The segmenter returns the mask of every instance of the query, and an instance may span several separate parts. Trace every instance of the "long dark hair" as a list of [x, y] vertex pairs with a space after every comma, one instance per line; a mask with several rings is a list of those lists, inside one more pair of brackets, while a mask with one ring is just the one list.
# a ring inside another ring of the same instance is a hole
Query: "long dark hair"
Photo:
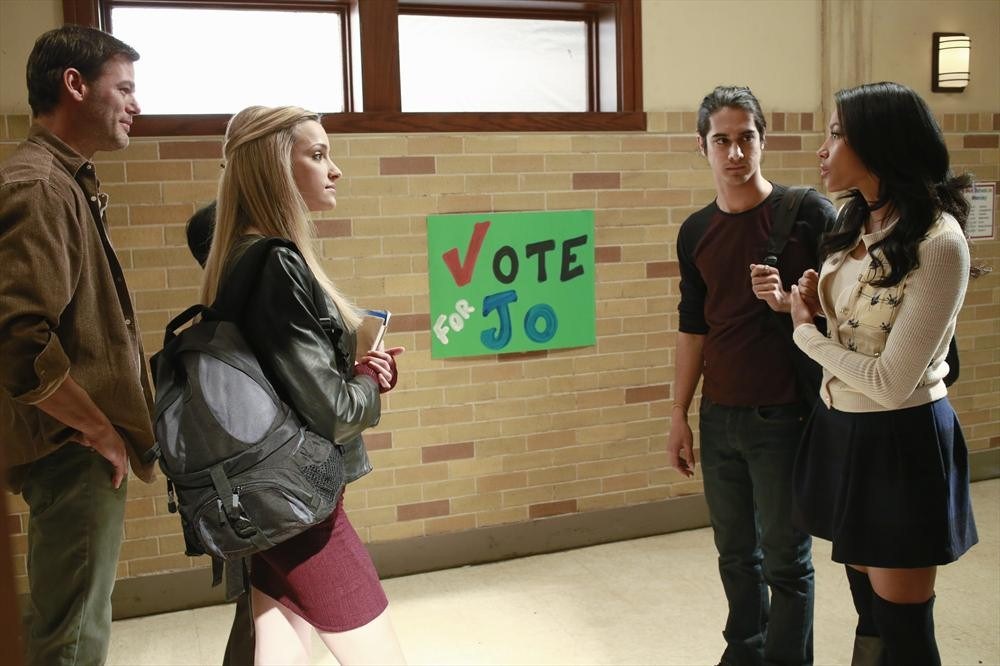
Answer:
[[912, 270], [919, 266], [918, 246], [941, 212], [948, 212], [965, 229], [970, 206], [962, 191], [972, 183], [970, 174], [955, 175], [950, 171], [949, 155], [941, 130], [926, 104], [912, 89], [896, 83], [882, 82], [862, 85], [836, 92], [835, 99], [840, 125], [848, 143], [868, 170], [880, 180], [877, 201], [868, 203], [859, 190], [850, 190], [838, 230], [826, 237], [821, 246], [822, 256], [852, 247], [871, 211], [884, 207], [899, 218], [890, 233], [870, 249], [880, 248], [889, 266], [885, 267], [878, 255], [872, 255], [873, 261], [884, 270], [883, 275], [874, 285], [884, 287], [896, 285]]

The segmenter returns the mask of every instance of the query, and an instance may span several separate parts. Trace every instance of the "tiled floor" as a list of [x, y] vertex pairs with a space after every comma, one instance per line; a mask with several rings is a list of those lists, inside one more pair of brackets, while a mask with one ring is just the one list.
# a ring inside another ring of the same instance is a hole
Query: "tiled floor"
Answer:
[[[484, 565], [385, 580], [395, 624], [410, 664], [669, 664], [714, 665], [723, 648], [721, 632], [725, 608], [710, 530], [702, 529]], [[939, 570], [937, 589], [937, 635], [944, 664], [955, 666], [1000, 665], [1000, 479], [975, 483], [972, 489], [981, 542], [957, 563]], [[220, 664], [232, 616], [232, 606], [215, 607], [116, 622], [109, 665]], [[816, 665], [849, 664], [855, 617], [842, 569], [829, 561], [829, 543], [816, 541], [814, 552], [817, 574], [816, 639]], [[316, 639], [313, 664], [337, 664]]]

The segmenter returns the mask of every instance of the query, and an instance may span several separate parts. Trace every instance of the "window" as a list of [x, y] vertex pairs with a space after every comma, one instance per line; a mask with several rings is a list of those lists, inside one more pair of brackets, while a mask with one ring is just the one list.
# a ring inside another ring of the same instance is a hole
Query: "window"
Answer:
[[549, 111], [582, 112], [591, 111], [588, 90], [588, 26], [584, 20], [555, 20], [402, 14], [399, 19], [401, 110], [416, 112], [451, 111]]
[[323, 124], [331, 132], [510, 131], [621, 131], [646, 129], [642, 110], [639, 0], [364, 0], [63, 0], [65, 21], [103, 27], [138, 49], [143, 56], [136, 65], [143, 114], [134, 125], [133, 135], [222, 134], [229, 114], [249, 104], [298, 104], [324, 113]]
[[114, 35], [141, 51], [141, 59], [134, 64], [138, 82], [154, 81], [155, 85], [141, 85], [139, 99], [144, 114], [230, 114], [252, 104], [275, 106], [292, 104], [325, 112], [341, 112], [345, 110], [343, 43], [341, 32], [341, 16], [338, 12], [274, 11], [143, 6], [111, 6], [110, 23]]

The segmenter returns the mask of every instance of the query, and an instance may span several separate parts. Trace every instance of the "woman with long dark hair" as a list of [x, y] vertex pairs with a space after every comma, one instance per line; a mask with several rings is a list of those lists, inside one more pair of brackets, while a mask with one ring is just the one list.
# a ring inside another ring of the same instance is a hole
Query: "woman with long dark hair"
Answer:
[[[837, 92], [826, 140], [818, 151], [820, 171], [829, 191], [848, 192], [839, 228], [824, 241], [822, 272], [808, 271], [791, 291], [795, 343], [824, 368], [820, 397], [805, 434], [795, 467], [795, 521], [813, 535], [833, 541], [832, 558], [844, 564], [859, 617], [853, 663], [900, 665], [941, 664], [934, 635], [933, 608], [936, 567], [954, 561], [978, 541], [970, 501], [967, 450], [958, 420], [947, 398], [945, 358], [972, 271], [968, 242], [964, 232], [969, 206], [961, 191], [971, 182], [968, 176], [953, 177], [942, 133], [924, 101], [908, 87], [893, 83], [874, 83]], [[816, 314], [826, 315], [828, 334], [824, 336], [812, 323]]]

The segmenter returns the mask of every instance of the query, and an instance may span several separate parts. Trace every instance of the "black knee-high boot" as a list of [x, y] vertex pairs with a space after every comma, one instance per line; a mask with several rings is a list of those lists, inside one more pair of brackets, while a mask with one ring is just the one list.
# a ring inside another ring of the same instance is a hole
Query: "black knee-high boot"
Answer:
[[845, 565], [848, 580], [855, 607], [858, 614], [858, 620], [856, 634], [863, 636], [877, 636], [879, 633], [873, 617], [873, 602], [874, 592], [867, 574]]
[[934, 634], [933, 608], [934, 596], [922, 603], [910, 604], [899, 604], [888, 601], [875, 594], [873, 598], [874, 619], [881, 635], [886, 652], [888, 666], [942, 666]]
[[845, 566], [846, 573], [855, 607], [858, 615], [858, 620], [851, 664], [855, 666], [884, 666], [885, 662], [883, 644], [873, 617], [873, 601], [874, 593], [867, 573], [859, 571], [849, 566]]

